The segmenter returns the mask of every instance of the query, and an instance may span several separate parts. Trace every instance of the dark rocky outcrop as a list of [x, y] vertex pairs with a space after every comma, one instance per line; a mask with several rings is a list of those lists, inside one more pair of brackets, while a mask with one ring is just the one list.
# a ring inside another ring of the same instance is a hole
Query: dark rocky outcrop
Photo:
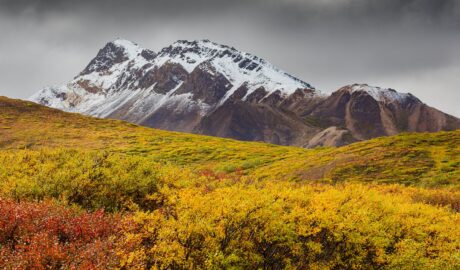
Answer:
[[[325, 126], [337, 126], [348, 130], [356, 140], [364, 140], [380, 136], [394, 135], [403, 132], [433, 132], [443, 130], [452, 130], [460, 128], [460, 120], [430, 107], [411, 94], [402, 94], [390, 89], [371, 88], [367, 85], [356, 85], [358, 84], [344, 87], [335, 92], [323, 101], [319, 103], [309, 116]], [[375, 94], [381, 95], [376, 99]]]

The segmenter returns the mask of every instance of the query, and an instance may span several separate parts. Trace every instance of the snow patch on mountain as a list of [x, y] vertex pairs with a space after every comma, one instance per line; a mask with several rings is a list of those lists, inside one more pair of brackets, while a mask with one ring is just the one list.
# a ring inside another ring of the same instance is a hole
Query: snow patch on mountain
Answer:
[[392, 103], [393, 102], [399, 102], [401, 103], [413, 96], [409, 93], [401, 93], [396, 91], [396, 90], [389, 88], [384, 88], [372, 86], [370, 86], [366, 84], [355, 84], [350, 87], [351, 92], [365, 92], [374, 98], [376, 101]]
[[206, 65], [199, 65], [207, 61], [218, 72], [225, 76], [227, 80], [231, 82], [233, 86], [226, 94], [221, 102], [222, 103], [233, 94], [235, 90], [245, 83], [248, 88], [247, 96], [258, 88], [263, 87], [270, 93], [278, 90], [285, 96], [292, 94], [298, 89], [315, 89], [311, 85], [296, 78], [278, 69], [266, 61], [258, 57], [245, 52], [238, 51], [234, 48], [212, 42], [208, 40], [201, 40], [197, 41], [177, 41], [170, 46], [162, 50], [155, 61], [156, 65], [160, 66], [167, 62], [176, 63], [182, 66], [190, 73], [199, 66], [206, 68]]
[[29, 97], [29, 100], [34, 101], [47, 106], [59, 109], [64, 109], [65, 105], [64, 104], [64, 98], [66, 94], [67, 90], [66, 86], [56, 87], [49, 86], [36, 93]]
[[112, 42], [112, 43], [119, 47], [123, 48], [128, 58], [133, 59], [139, 56], [141, 53], [143, 49], [135, 43], [131, 41], [124, 39], [117, 39]]

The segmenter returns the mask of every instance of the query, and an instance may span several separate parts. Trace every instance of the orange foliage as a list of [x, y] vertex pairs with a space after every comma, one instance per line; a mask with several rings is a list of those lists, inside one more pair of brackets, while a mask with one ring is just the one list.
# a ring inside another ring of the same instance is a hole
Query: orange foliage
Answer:
[[16, 202], [9, 200], [0, 199], [0, 268], [6, 269], [96, 269], [112, 267], [118, 264], [113, 248], [112, 240], [121, 229], [117, 226], [120, 217], [109, 215], [102, 210], [91, 213], [78, 211], [60, 206], [50, 201], [38, 203], [32, 202]]

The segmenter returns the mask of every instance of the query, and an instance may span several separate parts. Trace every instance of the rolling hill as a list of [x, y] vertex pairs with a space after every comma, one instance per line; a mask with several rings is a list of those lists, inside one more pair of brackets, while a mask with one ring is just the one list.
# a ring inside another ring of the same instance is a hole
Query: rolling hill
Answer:
[[1, 98], [1, 137], [0, 146], [4, 149], [70, 148], [92, 150], [102, 150], [110, 152], [146, 156], [155, 161], [200, 169], [209, 169], [229, 173], [239, 170], [258, 178], [281, 178], [291, 180], [317, 180], [329, 182], [352, 180], [365, 181], [381, 181], [387, 183], [400, 183], [426, 186], [447, 185], [458, 186], [460, 182], [459, 168], [460, 164], [460, 130], [448, 132], [403, 134], [391, 137], [383, 137], [338, 148], [321, 148], [310, 150], [294, 147], [279, 146], [254, 142], [248, 142], [146, 128], [122, 121], [93, 118], [52, 109], [29, 102]]

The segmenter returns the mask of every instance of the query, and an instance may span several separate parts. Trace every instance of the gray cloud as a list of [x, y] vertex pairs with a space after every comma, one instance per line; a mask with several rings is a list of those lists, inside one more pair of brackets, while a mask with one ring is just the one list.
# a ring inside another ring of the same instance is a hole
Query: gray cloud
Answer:
[[348, 83], [363, 82], [413, 93], [427, 103], [460, 117], [460, 108], [456, 101], [460, 99], [459, 85], [460, 55], [458, 48], [460, 41], [460, 2], [455, 0], [313, 0], [309, 1], [295, 0], [163, 0], [157, 1], [137, 0], [129, 1], [115, 0], [69, 1], [47, 0], [0, 0], [0, 31], [2, 38], [0, 45], [0, 95], [21, 98], [25, 98], [46, 85], [63, 83], [69, 80], [80, 71], [106, 42], [118, 37], [123, 37], [134, 41], [145, 47], [158, 50], [178, 39], [197, 39], [208, 38], [260, 56], [281, 68], [327, 92], [335, 90]]

